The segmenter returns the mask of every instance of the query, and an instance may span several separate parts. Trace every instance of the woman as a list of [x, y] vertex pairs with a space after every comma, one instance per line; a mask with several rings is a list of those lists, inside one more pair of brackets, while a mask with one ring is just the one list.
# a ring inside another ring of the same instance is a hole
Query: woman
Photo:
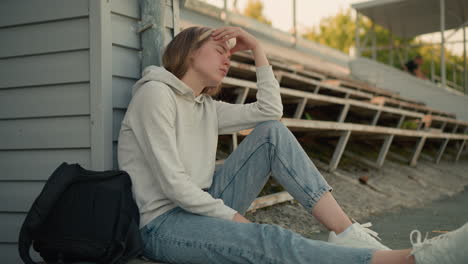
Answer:
[[[133, 192], [141, 214], [140, 230], [145, 246], [144, 255], [150, 259], [173, 263], [409, 263], [414, 263], [414, 257], [409, 250], [391, 251], [368, 234], [373, 232], [356, 223], [352, 224], [330, 193], [331, 189], [290, 131], [279, 120], [283, 109], [278, 85], [261, 44], [250, 34], [238, 27], [224, 27], [216, 29], [201, 27], [191, 27], [180, 32], [168, 45], [163, 56], [163, 67], [150, 66], [144, 70], [142, 78], [132, 87], [132, 99], [122, 123], [118, 147], [118, 160], [120, 168], [128, 172], [133, 181]], [[266, 183], [270, 174], [318, 220], [331, 230], [329, 243], [307, 239], [289, 230], [274, 225], [251, 223], [243, 215]], [[221, 82], [229, 69], [231, 54], [242, 50], [250, 50], [255, 61], [258, 89], [256, 102], [244, 105], [215, 101], [211, 96], [219, 92]], [[226, 160], [223, 166], [215, 169], [215, 158], [218, 136], [254, 127], [252, 131]], [[416, 254], [417, 259], [434, 258], [420, 249]], [[423, 263], [439, 263], [434, 259]]]

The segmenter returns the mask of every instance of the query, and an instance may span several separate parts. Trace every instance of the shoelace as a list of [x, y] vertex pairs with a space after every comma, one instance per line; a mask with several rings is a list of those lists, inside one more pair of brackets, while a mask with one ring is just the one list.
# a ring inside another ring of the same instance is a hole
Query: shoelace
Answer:
[[[421, 240], [421, 238], [422, 236], [420, 231], [418, 230], [413, 230], [410, 234], [410, 239], [412, 246], [417, 246], [421, 245], [426, 241], [428, 240], [428, 233], [427, 231], [424, 240]], [[416, 234], [416, 238], [414, 241], [413, 237], [413, 234]]]
[[[413, 255], [417, 252], [425, 248], [431, 247], [433, 243], [439, 240], [446, 240], [447, 238], [447, 234], [444, 234], [428, 239], [428, 233], [427, 231], [423, 241], [421, 238], [422, 238], [421, 232], [418, 230], [413, 230], [410, 234], [410, 239], [413, 249], [411, 253]], [[415, 241], [413, 238], [414, 233], [416, 236]]]
[[357, 223], [360, 228], [366, 233], [367, 233], [372, 236], [378, 239], [378, 240], [382, 240], [381, 239], [378, 235], [378, 233], [368, 228], [372, 226], [372, 223], [370, 222], [366, 222], [368, 223], [362, 224], [358, 223], [355, 219], [351, 219], [356, 223]]

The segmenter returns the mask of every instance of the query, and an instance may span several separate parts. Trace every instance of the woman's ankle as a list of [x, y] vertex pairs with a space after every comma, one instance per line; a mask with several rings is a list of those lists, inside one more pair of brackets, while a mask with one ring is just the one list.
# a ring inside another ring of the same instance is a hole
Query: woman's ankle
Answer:
[[371, 261], [371, 264], [417, 264], [413, 255], [411, 255], [411, 249], [405, 249], [403, 250], [381, 250], [375, 251]]

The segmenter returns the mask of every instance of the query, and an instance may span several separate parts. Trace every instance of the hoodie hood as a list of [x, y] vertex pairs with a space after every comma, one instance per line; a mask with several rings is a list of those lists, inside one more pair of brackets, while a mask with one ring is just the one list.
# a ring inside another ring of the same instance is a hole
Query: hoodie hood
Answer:
[[205, 96], [205, 94], [201, 94], [197, 97], [194, 96], [193, 90], [189, 87], [182, 81], [173, 74], [164, 68], [165, 67], [152, 65], [145, 68], [140, 79], [133, 85], [132, 90], [132, 98], [140, 88], [147, 82], [152, 81], [156, 81], [161, 82], [169, 86], [175, 92], [184, 96], [191, 98], [195, 101], [201, 103]]

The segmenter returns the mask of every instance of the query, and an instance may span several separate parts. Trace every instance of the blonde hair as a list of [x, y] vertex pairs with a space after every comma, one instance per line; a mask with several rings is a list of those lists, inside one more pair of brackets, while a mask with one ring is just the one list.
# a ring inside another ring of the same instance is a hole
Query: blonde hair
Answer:
[[[163, 54], [162, 61], [164, 68], [180, 79], [187, 73], [190, 63], [189, 59], [191, 54], [197, 51], [203, 44], [209, 40], [208, 36], [214, 29], [207, 27], [201, 27], [193, 26], [185, 29], [178, 33], [172, 41], [166, 47]], [[221, 90], [221, 83], [220, 85], [209, 87], [205, 87], [201, 93], [211, 96], [217, 95]]]

